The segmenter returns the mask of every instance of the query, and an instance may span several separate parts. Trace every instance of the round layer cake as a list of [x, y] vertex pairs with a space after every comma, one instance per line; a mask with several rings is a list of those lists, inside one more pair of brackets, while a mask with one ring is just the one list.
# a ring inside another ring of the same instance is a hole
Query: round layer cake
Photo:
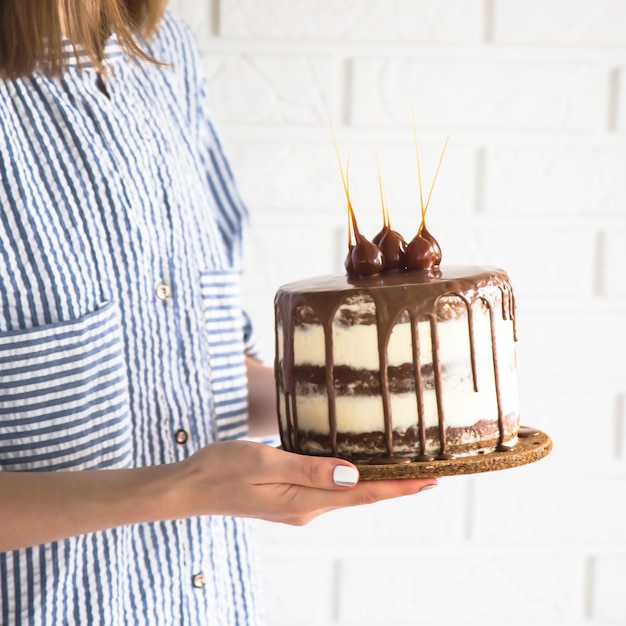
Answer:
[[276, 380], [282, 448], [305, 454], [338, 456], [356, 462], [392, 463], [398, 461], [427, 461], [508, 449], [517, 442], [519, 423], [516, 359], [515, 301], [509, 279], [503, 270], [480, 267], [440, 267], [409, 271], [395, 270], [372, 276], [329, 276], [295, 282], [279, 288], [275, 300], [276, 328]]

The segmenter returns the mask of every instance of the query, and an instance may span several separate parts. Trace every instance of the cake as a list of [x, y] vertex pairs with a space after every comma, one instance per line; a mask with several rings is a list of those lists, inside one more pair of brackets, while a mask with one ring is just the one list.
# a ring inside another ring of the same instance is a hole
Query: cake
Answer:
[[493, 268], [452, 267], [408, 272], [396, 271], [369, 277], [332, 276], [300, 281], [280, 287], [276, 296], [276, 369], [279, 419], [282, 445], [285, 449], [306, 454], [337, 456], [359, 462], [392, 462], [403, 459], [426, 460], [502, 450], [515, 444], [519, 428], [516, 375], [514, 298], [507, 273]]
[[354, 462], [379, 464], [443, 460], [512, 449], [520, 431], [517, 389], [515, 299], [507, 272], [491, 267], [441, 266], [441, 248], [425, 226], [426, 205], [416, 236], [408, 243], [391, 228], [383, 200], [383, 229], [370, 241], [360, 234], [344, 180], [349, 212], [349, 246], [345, 274], [308, 279], [281, 286], [275, 296], [276, 361], [275, 366], [281, 444], [284, 449], [302, 454], [338, 456]]

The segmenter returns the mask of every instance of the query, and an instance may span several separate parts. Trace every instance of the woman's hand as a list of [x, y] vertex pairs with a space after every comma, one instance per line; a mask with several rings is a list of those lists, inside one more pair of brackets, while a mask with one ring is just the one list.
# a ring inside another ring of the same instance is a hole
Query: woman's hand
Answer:
[[423, 489], [438, 484], [435, 478], [358, 482], [358, 470], [349, 462], [335, 458], [304, 456], [283, 451], [266, 445], [244, 441], [213, 443], [178, 465], [178, 495], [183, 499], [177, 503], [185, 515], [215, 514], [257, 518], [295, 525], [304, 525], [322, 513], [340, 508], [373, 503], [382, 500], [416, 493]]

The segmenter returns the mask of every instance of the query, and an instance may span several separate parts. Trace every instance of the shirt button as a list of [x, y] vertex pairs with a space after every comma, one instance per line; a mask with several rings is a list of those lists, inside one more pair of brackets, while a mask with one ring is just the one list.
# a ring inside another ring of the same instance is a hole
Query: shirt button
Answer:
[[159, 299], [164, 300], [171, 296], [171, 288], [168, 284], [164, 283], [159, 283], [156, 288], [156, 294]]
[[178, 444], [184, 444], [187, 442], [188, 438], [188, 434], [185, 430], [181, 429], [180, 429], [176, 431], [175, 435], [175, 439]]
[[197, 588], [199, 589], [204, 587], [206, 583], [205, 579], [204, 574], [200, 573], [198, 573], [193, 576], [192, 581], [193, 587]]

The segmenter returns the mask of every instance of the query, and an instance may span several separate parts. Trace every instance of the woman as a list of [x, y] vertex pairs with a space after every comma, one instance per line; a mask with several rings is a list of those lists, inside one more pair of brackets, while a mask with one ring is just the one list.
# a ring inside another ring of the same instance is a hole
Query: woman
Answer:
[[388, 481], [358, 484], [358, 471], [345, 460], [298, 456], [240, 438], [268, 434], [276, 428], [273, 372], [255, 360], [248, 324], [238, 302], [238, 277], [247, 216], [211, 121], [198, 55], [186, 28], [164, 11], [164, 0], [2, 0], [0, 5], [0, 293], [0, 622], [3, 626], [179, 624], [257, 625], [262, 621], [247, 517], [301, 525], [330, 510], [418, 492], [436, 480]]

